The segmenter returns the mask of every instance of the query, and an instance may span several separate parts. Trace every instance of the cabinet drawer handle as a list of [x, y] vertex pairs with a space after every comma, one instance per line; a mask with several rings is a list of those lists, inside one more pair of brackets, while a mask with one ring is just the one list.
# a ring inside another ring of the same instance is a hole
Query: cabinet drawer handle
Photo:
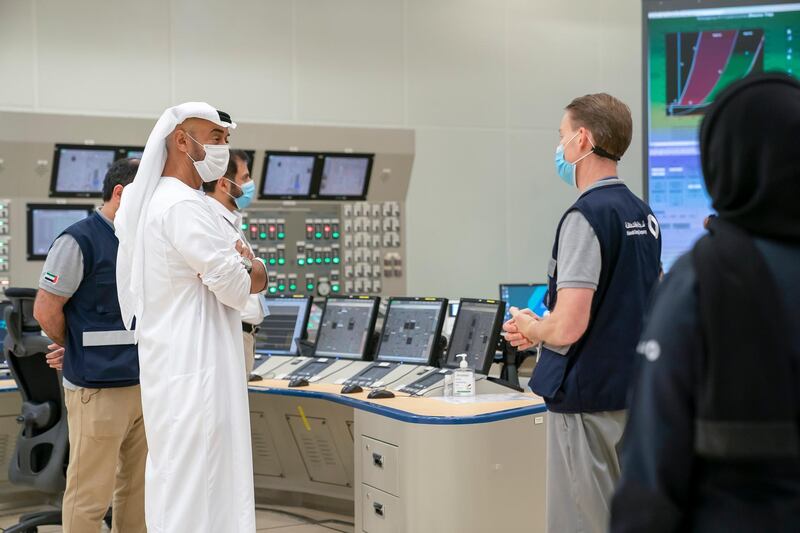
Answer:
[[372, 455], [374, 467], [375, 466], [379, 468], [383, 468], [384, 464], [383, 456], [382, 455], [377, 453], [373, 453]]
[[374, 509], [375, 514], [381, 517], [384, 517], [383, 504], [376, 502], [372, 504]]

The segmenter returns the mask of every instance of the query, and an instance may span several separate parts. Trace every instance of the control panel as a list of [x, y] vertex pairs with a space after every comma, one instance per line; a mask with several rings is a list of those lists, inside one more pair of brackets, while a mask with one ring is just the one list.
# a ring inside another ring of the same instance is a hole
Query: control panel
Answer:
[[10, 214], [11, 204], [11, 200], [7, 199], [0, 199], [0, 293], [9, 286], [11, 273], [11, 247], [10, 243], [11, 235], [11, 219]]
[[270, 274], [269, 295], [314, 294], [320, 296], [358, 294], [381, 295], [388, 288], [394, 294], [403, 294], [405, 290], [405, 275], [401, 225], [401, 204], [396, 201], [375, 202], [333, 203], [321, 205], [289, 202], [273, 208], [267, 208], [257, 205], [246, 210], [242, 222], [242, 230], [257, 255], [266, 261]]
[[[252, 157], [250, 173], [260, 195], [243, 213], [243, 233], [267, 266], [272, 278], [266, 296], [304, 294], [316, 296], [355, 295], [401, 296], [407, 294], [405, 205], [414, 159], [414, 132], [408, 129], [250, 123], [240, 122], [231, 140], [232, 147], [246, 150]], [[59, 233], [77, 209], [102, 204], [99, 187], [110, 162], [134, 154], [133, 147], [142, 147], [154, 125], [154, 119], [0, 111], [0, 301], [2, 286], [37, 287], [50, 237]], [[312, 153], [307, 190], [300, 195], [292, 178], [297, 165], [290, 165], [297, 154]], [[41, 217], [30, 216], [32, 204], [39, 207]]]

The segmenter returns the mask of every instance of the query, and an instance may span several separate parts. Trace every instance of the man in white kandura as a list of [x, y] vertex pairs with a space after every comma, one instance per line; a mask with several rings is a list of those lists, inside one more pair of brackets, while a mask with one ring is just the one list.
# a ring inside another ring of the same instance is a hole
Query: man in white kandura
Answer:
[[242, 353], [241, 314], [251, 294], [264, 290], [267, 279], [264, 263], [253, 260], [247, 248], [226, 238], [219, 217], [212, 212], [199, 190], [203, 182], [217, 180], [228, 169], [228, 130], [236, 127], [228, 115], [204, 103], [187, 103], [166, 110], [153, 129], [143, 153], [136, 179], [126, 192], [116, 218], [116, 233], [119, 239], [117, 274], [120, 308], [127, 328], [135, 321], [139, 353], [142, 406], [149, 449], [145, 481], [145, 510], [148, 533], [251, 533], [255, 531], [255, 512], [248, 400]]

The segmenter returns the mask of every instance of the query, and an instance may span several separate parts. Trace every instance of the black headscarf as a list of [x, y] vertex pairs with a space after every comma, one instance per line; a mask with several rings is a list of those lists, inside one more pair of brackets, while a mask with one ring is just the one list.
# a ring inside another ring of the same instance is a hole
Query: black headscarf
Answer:
[[754, 75], [734, 83], [721, 92], [710, 108], [700, 128], [700, 143], [702, 167], [707, 189], [720, 218], [733, 224], [753, 235], [800, 243], [800, 81], [785, 74], [770, 73]]
[[698, 393], [698, 408], [694, 448], [699, 455], [714, 459], [796, 458], [800, 456], [800, 437], [795, 389], [798, 385], [797, 362], [800, 354], [791, 354], [790, 323], [774, 279], [752, 237], [763, 237], [800, 246], [800, 82], [784, 74], [758, 74], [733, 83], [721, 93], [710, 107], [700, 129], [700, 151], [705, 182], [718, 216], [709, 220], [709, 234], [699, 240], [691, 254], [698, 279], [698, 297], [705, 352]]

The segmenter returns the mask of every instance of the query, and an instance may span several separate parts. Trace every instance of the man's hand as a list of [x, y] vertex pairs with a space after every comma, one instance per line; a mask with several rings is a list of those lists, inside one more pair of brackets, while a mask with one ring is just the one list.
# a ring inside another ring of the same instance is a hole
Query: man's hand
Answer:
[[504, 335], [507, 342], [520, 350], [524, 351], [539, 343], [540, 339], [533, 337], [531, 331], [531, 326], [534, 322], [538, 322], [541, 318], [528, 309], [520, 310], [515, 307], [511, 307], [509, 311], [513, 317], [503, 325]]
[[56, 370], [62, 370], [63, 366], [63, 360], [65, 349], [61, 346], [54, 343], [47, 346], [52, 351], [45, 355], [48, 366]]
[[241, 240], [237, 241], [235, 246], [236, 250], [241, 256], [251, 260], [251, 261], [255, 259], [255, 256], [249, 247], [244, 244]]

